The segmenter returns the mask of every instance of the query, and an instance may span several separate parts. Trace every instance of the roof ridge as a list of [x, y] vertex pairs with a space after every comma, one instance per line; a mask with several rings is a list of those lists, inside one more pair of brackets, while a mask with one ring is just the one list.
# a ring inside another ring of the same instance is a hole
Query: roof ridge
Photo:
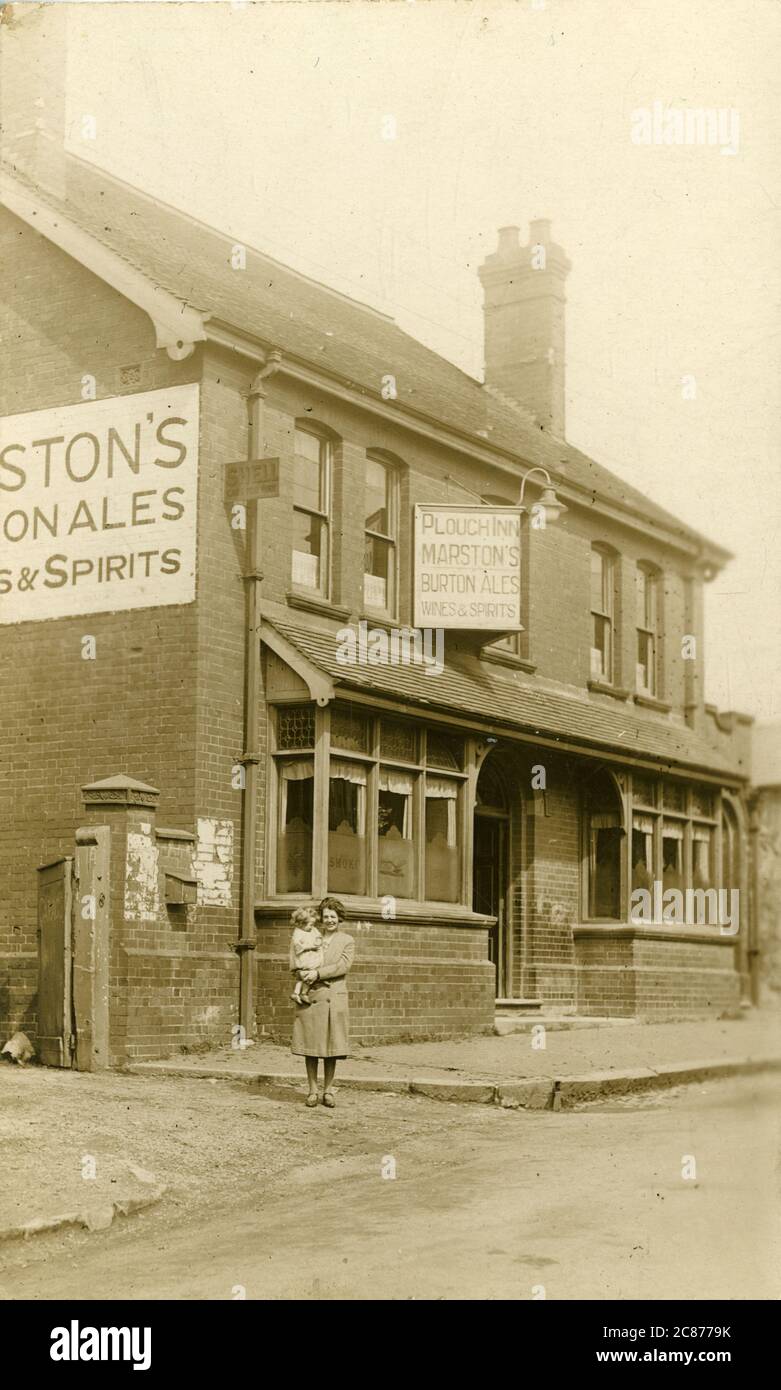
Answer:
[[[385, 372], [398, 378], [398, 409], [474, 442], [483, 441], [515, 470], [537, 462], [593, 505], [596, 500], [635, 527], [663, 529], [662, 543], [707, 556], [718, 569], [731, 554], [641, 492], [623, 475], [539, 426], [513, 398], [476, 378], [382, 313], [250, 246], [249, 282], [239, 287], [228, 257], [218, 253], [230, 244], [230, 236], [78, 155], [67, 153], [70, 185], [61, 196], [41, 188], [27, 172], [5, 161], [10, 177], [58, 216], [81, 228], [87, 236], [185, 305], [253, 337], [360, 390], [378, 392]], [[95, 196], [103, 181], [106, 198]]]
[[[316, 288], [368, 312], [389, 323], [396, 324], [394, 317], [370, 304], [322, 282], [271, 255], [258, 247], [250, 244], [235, 234], [224, 230], [210, 222], [205, 221], [126, 180], [81, 156], [68, 151], [65, 157], [83, 170], [107, 179], [114, 185], [135, 195], [141, 200], [181, 218], [194, 228], [204, 230], [227, 241], [240, 244], [249, 252]], [[67, 204], [67, 196], [63, 201]]]

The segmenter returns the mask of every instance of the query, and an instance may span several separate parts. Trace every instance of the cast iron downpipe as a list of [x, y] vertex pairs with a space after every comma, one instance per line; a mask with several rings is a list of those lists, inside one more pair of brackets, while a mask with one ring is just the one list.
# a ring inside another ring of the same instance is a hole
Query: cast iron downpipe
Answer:
[[[246, 499], [246, 566], [244, 576], [246, 587], [246, 624], [244, 750], [241, 760], [244, 767], [244, 785], [242, 827], [242, 867], [240, 935], [237, 945], [240, 963], [239, 1021], [244, 1031], [242, 1038], [253, 1038], [256, 1032], [254, 988], [255, 981], [254, 956], [256, 941], [255, 911], [258, 765], [260, 760], [257, 739], [261, 668], [260, 664], [261, 586], [263, 577], [261, 569], [261, 531], [258, 499]], [[279, 369], [281, 352], [271, 349], [262, 368], [253, 378], [247, 399], [249, 424], [248, 458], [249, 464], [262, 457], [263, 441], [262, 437], [264, 388], [263, 383]]]

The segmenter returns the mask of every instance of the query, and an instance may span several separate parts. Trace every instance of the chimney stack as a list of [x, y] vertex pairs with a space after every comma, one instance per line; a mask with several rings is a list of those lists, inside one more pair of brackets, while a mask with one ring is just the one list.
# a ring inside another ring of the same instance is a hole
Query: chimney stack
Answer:
[[43, 191], [61, 197], [65, 195], [66, 62], [67, 12], [72, 6], [60, 3], [41, 4], [7, 4], [2, 7], [0, 30], [0, 156], [5, 164], [25, 175]]
[[497, 251], [487, 257], [478, 272], [484, 290], [485, 382], [532, 413], [545, 430], [563, 440], [565, 428], [565, 279], [571, 267], [564, 250], [551, 239], [550, 222], [546, 219], [531, 221], [528, 245], [520, 246], [518, 226], [500, 228]]

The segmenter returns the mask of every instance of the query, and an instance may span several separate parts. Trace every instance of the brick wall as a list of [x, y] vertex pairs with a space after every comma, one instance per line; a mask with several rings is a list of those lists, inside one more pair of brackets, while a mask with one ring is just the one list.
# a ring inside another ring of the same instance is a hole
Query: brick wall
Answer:
[[576, 947], [578, 970], [578, 1013], [600, 1016], [636, 1016], [660, 1019], [685, 1015], [718, 1014], [738, 1007], [740, 995], [740, 979], [733, 965], [733, 946], [729, 940], [693, 939], [693, 933], [681, 938], [671, 932], [663, 938], [622, 927], [613, 934], [598, 931], [578, 933]]
[[[85, 783], [122, 771], [165, 789], [165, 817], [175, 823], [192, 824], [195, 798], [196, 613], [194, 605], [79, 617], [0, 627], [0, 705], [3, 709], [0, 784], [0, 1029], [35, 1026], [37, 865], [72, 851], [74, 830], [85, 818], [79, 790]], [[156, 350], [149, 319], [11, 215], [0, 211], [0, 256], [19, 270], [6, 278], [0, 322], [0, 414], [14, 414], [81, 401], [82, 376], [94, 375], [98, 397], [117, 396], [197, 379], [198, 361], [175, 363]], [[81, 638], [88, 633], [96, 638], [96, 661], [82, 660]], [[122, 368], [138, 366], [137, 381], [123, 384]]]
[[753, 849], [757, 862], [757, 876], [759, 893], [758, 942], [760, 949], [760, 987], [763, 1002], [777, 1005], [781, 992], [781, 788], [769, 787], [759, 791], [756, 813], [757, 826]]
[[[432, 923], [373, 920], [369, 930], [356, 930], [348, 920], [344, 929], [355, 937], [356, 959], [348, 979], [352, 1042], [365, 1044], [419, 1037], [446, 1037], [470, 1032], [491, 1031], [494, 1008], [494, 969], [486, 957], [484, 930]], [[290, 928], [287, 919], [267, 917], [258, 928], [257, 1016], [264, 1032], [278, 1041], [289, 1041], [295, 1006], [289, 998], [293, 981], [289, 971]]]

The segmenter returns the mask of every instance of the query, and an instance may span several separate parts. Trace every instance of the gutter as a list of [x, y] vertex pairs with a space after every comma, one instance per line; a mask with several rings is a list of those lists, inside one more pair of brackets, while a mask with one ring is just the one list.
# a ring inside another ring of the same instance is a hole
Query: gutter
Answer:
[[39, 198], [27, 192], [8, 173], [0, 172], [0, 201], [7, 209], [146, 313], [154, 325], [157, 348], [165, 348], [172, 360], [182, 361], [192, 354], [195, 343], [206, 339], [205, 321], [209, 317], [154, 283], [150, 278], [63, 214], [55, 211]]
[[[256, 944], [255, 920], [258, 775], [260, 756], [257, 737], [261, 673], [260, 660], [261, 594], [261, 547], [262, 539], [258, 498], [246, 501], [246, 538], [244, 579], [246, 586], [244, 749], [241, 760], [244, 768], [244, 783], [242, 815], [241, 892], [240, 934], [236, 947], [240, 963], [239, 1018], [244, 1040], [256, 1034], [254, 953]], [[269, 350], [264, 365], [254, 376], [248, 394], [248, 463], [258, 460], [262, 454], [264, 382], [281, 368], [281, 354], [276, 350]]]

